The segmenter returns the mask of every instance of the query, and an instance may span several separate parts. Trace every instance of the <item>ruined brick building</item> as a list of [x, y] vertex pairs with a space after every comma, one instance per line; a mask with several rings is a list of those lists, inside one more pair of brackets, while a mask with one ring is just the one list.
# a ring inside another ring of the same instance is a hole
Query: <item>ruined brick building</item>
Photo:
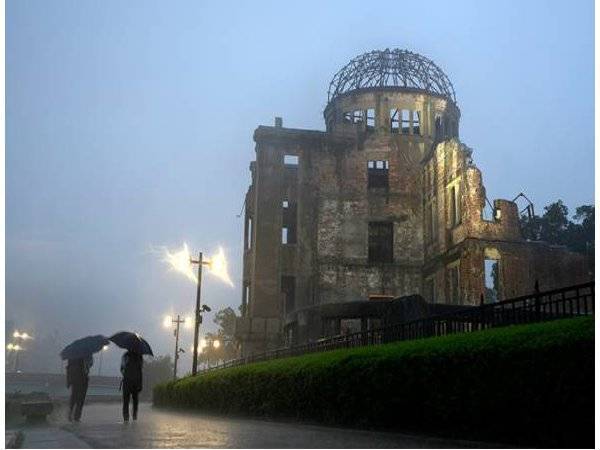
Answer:
[[[235, 325], [244, 355], [287, 344], [292, 344], [381, 325], [389, 319], [411, 318], [452, 305], [478, 305], [483, 293], [488, 302], [530, 293], [537, 279], [543, 289], [587, 281], [588, 275], [583, 257], [556, 246], [522, 239], [517, 204], [506, 200], [487, 201], [481, 173], [472, 160], [472, 150], [459, 141], [460, 113], [451, 81], [430, 59], [405, 50], [373, 51], [357, 57], [333, 76], [324, 113], [326, 131], [285, 128], [278, 117], [274, 126], [260, 126], [255, 130], [256, 158], [250, 165], [252, 182], [246, 195], [244, 243], [242, 316]], [[390, 299], [407, 297], [402, 303]]]

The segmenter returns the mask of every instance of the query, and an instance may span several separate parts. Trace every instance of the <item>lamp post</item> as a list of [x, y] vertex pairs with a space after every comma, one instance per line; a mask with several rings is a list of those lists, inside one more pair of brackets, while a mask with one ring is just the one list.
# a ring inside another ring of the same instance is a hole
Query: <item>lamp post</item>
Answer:
[[18, 360], [19, 352], [23, 350], [23, 348], [18, 344], [9, 343], [6, 348], [10, 352], [14, 352], [15, 354], [15, 359], [13, 368], [14, 372], [18, 372]]
[[19, 352], [25, 349], [18, 343], [25, 341], [29, 339], [34, 339], [26, 332], [22, 332], [22, 333], [17, 330], [14, 330], [13, 337], [16, 341], [16, 343], [12, 343], [7, 345], [7, 350], [15, 352], [15, 356], [14, 371], [17, 372], [18, 370], [19, 358]]
[[[227, 272], [227, 262], [222, 248], [219, 248], [219, 252], [210, 258], [210, 260], [203, 258], [203, 253], [199, 252], [196, 261], [191, 257], [185, 242], [181, 251], [174, 253], [165, 250], [165, 261], [169, 263], [172, 268], [186, 275], [187, 278], [194, 281], [197, 285], [196, 300], [194, 315], [194, 349], [198, 349], [199, 333], [200, 325], [202, 321], [202, 313], [212, 310], [206, 305], [201, 305], [201, 291], [203, 266], [208, 264], [211, 273], [233, 287], [233, 284]], [[193, 376], [197, 373], [198, 359], [196, 350], [193, 353], [192, 372]], [[198, 264], [197, 277], [194, 273], [193, 264]]]
[[[202, 320], [201, 312], [201, 293], [202, 271], [202, 267], [204, 264], [209, 265], [211, 261], [203, 260], [203, 253], [199, 251], [199, 256], [197, 260], [190, 258], [190, 264], [198, 264], [196, 305], [195, 310], [194, 335], [194, 349], [198, 349], [199, 331]], [[197, 375], [198, 352], [194, 350], [193, 354], [192, 371], [192, 375]], [[210, 311], [210, 308], [205, 305], [203, 306], [202, 311]]]
[[108, 345], [104, 345], [100, 353], [99, 359], [98, 376], [101, 376], [102, 365], [103, 361], [103, 355], [106, 350], [108, 350], [109, 346]]
[[176, 318], [172, 318], [169, 316], [165, 317], [164, 324], [165, 327], [170, 327], [173, 323], [175, 326], [174, 332], [175, 340], [174, 362], [173, 379], [176, 380], [177, 378], [177, 369], [179, 356], [179, 352], [180, 353], [185, 351], [179, 347], [179, 333], [181, 324], [192, 324], [190, 319], [183, 318], [178, 314]]

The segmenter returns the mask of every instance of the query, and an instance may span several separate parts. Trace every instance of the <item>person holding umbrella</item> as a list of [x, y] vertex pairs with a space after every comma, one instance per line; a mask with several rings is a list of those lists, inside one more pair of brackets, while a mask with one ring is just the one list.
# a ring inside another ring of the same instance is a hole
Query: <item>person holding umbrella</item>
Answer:
[[89, 380], [89, 371], [93, 363], [93, 357], [90, 355], [85, 358], [68, 359], [67, 368], [67, 388], [71, 387], [71, 392], [69, 406], [68, 420], [78, 422], [80, 421], [87, 391]]
[[67, 369], [67, 388], [71, 388], [71, 392], [68, 417], [69, 421], [80, 421], [87, 391], [89, 379], [89, 371], [93, 364], [93, 359], [92, 355], [103, 348], [103, 346], [109, 343], [108, 339], [100, 334], [95, 336], [90, 336], [77, 340], [70, 344], [62, 350], [60, 355], [63, 360], [68, 360]]
[[137, 420], [139, 393], [142, 389], [142, 375], [143, 359], [141, 354], [132, 351], [128, 351], [122, 356], [121, 363], [121, 373], [123, 377], [122, 383], [123, 397], [123, 420], [127, 423], [129, 420], [129, 403], [131, 397], [133, 405], [132, 417], [134, 421]]
[[142, 390], [142, 378], [143, 356], [145, 354], [153, 355], [152, 350], [147, 342], [137, 333], [124, 332], [119, 332], [109, 338], [112, 342], [128, 351], [123, 355], [121, 362], [123, 401], [123, 419], [126, 424], [129, 420], [129, 405], [131, 399], [133, 405], [132, 417], [134, 421], [137, 420], [139, 392]]

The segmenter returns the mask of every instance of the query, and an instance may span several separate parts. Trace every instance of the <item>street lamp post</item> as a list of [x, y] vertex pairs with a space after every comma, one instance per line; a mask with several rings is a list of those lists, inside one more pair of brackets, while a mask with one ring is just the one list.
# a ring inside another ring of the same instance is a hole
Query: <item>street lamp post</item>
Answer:
[[100, 353], [99, 359], [98, 376], [101, 376], [102, 365], [103, 361], [103, 355], [105, 351], [109, 348], [108, 345], [104, 345]]
[[175, 324], [174, 334], [175, 338], [174, 364], [173, 375], [173, 379], [176, 380], [177, 378], [177, 370], [179, 355], [180, 352], [184, 352], [184, 350], [179, 347], [179, 337], [180, 325], [189, 321], [182, 317], [178, 314], [176, 318], [166, 317], [164, 324], [167, 327], [171, 325], [171, 324]]
[[[190, 258], [190, 264], [198, 264], [197, 288], [194, 329], [194, 347], [192, 367], [192, 375], [196, 375], [197, 373], [198, 356], [197, 352], [198, 346], [200, 325], [202, 321], [201, 310], [201, 294], [202, 272], [202, 267], [205, 263], [207, 266], [211, 262], [203, 260], [203, 253], [199, 251], [199, 258], [196, 260]], [[205, 306], [203, 310], [211, 311]]]
[[7, 349], [15, 352], [15, 356], [14, 371], [18, 372], [19, 356], [20, 351], [24, 350], [24, 348], [18, 344], [29, 339], [34, 339], [26, 332], [21, 333], [16, 329], [13, 334], [13, 338], [15, 338], [16, 342], [15, 344], [8, 344]]
[[13, 369], [15, 373], [18, 371], [18, 362], [19, 352], [24, 349], [18, 344], [9, 343], [6, 348], [10, 352], [14, 352], [15, 354]]

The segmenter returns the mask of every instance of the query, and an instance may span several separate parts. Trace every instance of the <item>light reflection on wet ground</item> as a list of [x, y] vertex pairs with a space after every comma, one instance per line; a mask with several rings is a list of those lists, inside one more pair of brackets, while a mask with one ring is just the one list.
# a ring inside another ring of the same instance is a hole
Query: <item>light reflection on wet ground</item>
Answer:
[[60, 424], [64, 429], [74, 433], [93, 447], [112, 448], [324, 448], [433, 448], [480, 447], [481, 443], [460, 442], [419, 436], [326, 427], [312, 425], [215, 416], [154, 408], [149, 404], [141, 404], [138, 421], [124, 425], [120, 419], [120, 404], [100, 404], [86, 405], [81, 424], [70, 425], [61, 417]]

